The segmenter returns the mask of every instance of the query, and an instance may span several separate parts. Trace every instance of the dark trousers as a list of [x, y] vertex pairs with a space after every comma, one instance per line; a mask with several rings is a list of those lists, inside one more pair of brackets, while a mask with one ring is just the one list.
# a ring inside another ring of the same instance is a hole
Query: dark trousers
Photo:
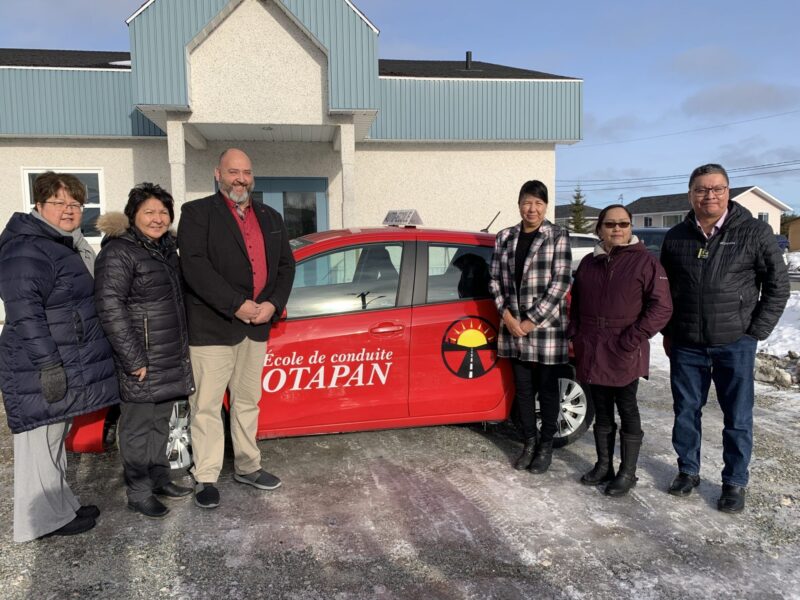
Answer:
[[154, 488], [160, 487], [170, 482], [170, 466], [166, 456], [166, 449], [169, 431], [169, 422], [174, 402], [152, 403], [142, 403], [122, 402], [120, 422], [118, 427], [120, 452], [124, 470], [128, 500], [132, 502], [139, 502], [151, 496]]
[[619, 387], [596, 385], [590, 385], [589, 388], [596, 415], [595, 426], [603, 428], [609, 428], [613, 427], [615, 419], [614, 409], [615, 405], [620, 416], [622, 433], [637, 435], [642, 433], [640, 416], [637, 401], [638, 378], [625, 386]]
[[723, 460], [722, 483], [746, 487], [749, 479], [749, 465], [753, 444], [754, 364], [757, 342], [754, 338], [745, 335], [735, 342], [717, 346], [673, 346], [670, 355], [670, 376], [675, 416], [672, 439], [674, 448], [678, 456], [678, 467], [680, 471], [690, 475], [698, 475], [700, 470], [700, 454], [702, 434], [701, 420], [702, 410], [706, 403], [711, 382], [714, 382], [718, 401], [724, 417], [723, 440]]
[[561, 365], [549, 365], [512, 359], [512, 367], [515, 385], [515, 399], [521, 422], [523, 436], [527, 439], [535, 436], [536, 430], [536, 418], [535, 403], [538, 394], [539, 408], [542, 422], [541, 429], [541, 440], [545, 442], [552, 441], [557, 430], [557, 422], [560, 405], [558, 382], [558, 376]]

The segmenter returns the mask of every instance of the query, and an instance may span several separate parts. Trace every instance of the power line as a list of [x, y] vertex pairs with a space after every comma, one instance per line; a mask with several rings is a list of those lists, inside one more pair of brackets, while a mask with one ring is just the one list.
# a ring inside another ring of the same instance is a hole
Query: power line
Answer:
[[[581, 185], [585, 184], [590, 185], [594, 183], [613, 183], [644, 182], [675, 179], [687, 179], [686, 173], [678, 175], [658, 176], [635, 178], [603, 179], [557, 179], [555, 184], [577, 184]], [[787, 166], [800, 164], [800, 160], [792, 160], [781, 162], [764, 164], [726, 169], [727, 173], [731, 173], [783, 166]]]
[[[613, 191], [631, 189], [644, 189], [671, 186], [675, 186], [677, 182], [667, 182], [669, 183], [633, 185], [624, 185], [612, 187], [586, 188], [581, 188], [581, 192]], [[800, 167], [795, 169], [789, 169], [758, 173], [755, 175], [766, 175], [791, 172], [800, 171]], [[752, 177], [754, 174], [745, 174], [741, 175], [730, 175], [729, 178], [734, 179]], [[575, 190], [563, 189], [559, 190], [557, 187], [556, 192], [567, 193]], [[688, 180], [689, 179], [684, 176]]]
[[800, 109], [742, 120], [708, 126], [700, 128], [684, 130], [644, 137], [589, 144], [577, 144], [569, 146], [565, 146], [565, 149], [571, 150], [587, 148], [610, 145], [621, 144], [655, 139], [711, 130], [742, 124], [800, 113]]

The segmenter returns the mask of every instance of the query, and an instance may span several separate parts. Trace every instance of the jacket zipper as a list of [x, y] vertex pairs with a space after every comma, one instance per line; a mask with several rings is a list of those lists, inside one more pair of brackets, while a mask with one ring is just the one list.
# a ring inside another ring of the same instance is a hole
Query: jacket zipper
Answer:
[[148, 317], [144, 315], [143, 320], [144, 331], [145, 347], [145, 351], [149, 350], [149, 338]]

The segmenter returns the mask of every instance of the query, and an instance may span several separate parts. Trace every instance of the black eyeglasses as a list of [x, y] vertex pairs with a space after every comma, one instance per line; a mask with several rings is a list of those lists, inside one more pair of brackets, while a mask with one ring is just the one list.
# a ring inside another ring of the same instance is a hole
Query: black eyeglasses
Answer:
[[602, 224], [605, 229], [611, 230], [618, 226], [621, 229], [626, 229], [631, 226], [631, 222], [627, 221], [618, 222], [608, 221], [604, 221]]
[[716, 186], [708, 188], [701, 187], [693, 188], [692, 193], [696, 196], [701, 198], [712, 193], [716, 196], [720, 196], [725, 193], [728, 188], [727, 186]]
[[83, 211], [83, 206], [78, 203], [66, 203], [62, 201], [52, 201], [46, 200], [41, 203], [54, 205], [58, 210], [70, 209], [79, 212]]

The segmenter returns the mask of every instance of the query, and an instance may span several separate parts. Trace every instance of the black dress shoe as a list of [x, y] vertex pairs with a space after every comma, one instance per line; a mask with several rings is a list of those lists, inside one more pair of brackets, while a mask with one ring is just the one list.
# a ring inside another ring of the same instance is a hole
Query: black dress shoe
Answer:
[[60, 528], [45, 535], [41, 536], [41, 538], [47, 538], [53, 536], [67, 536], [79, 534], [87, 531], [93, 528], [96, 524], [94, 519], [90, 517], [84, 517], [76, 516], [74, 519]]
[[94, 505], [87, 505], [79, 507], [76, 513], [77, 517], [97, 519], [100, 515], [100, 511], [98, 507]]
[[192, 489], [187, 487], [180, 486], [172, 482], [170, 482], [162, 486], [154, 489], [153, 492], [155, 495], [164, 496], [170, 498], [179, 498], [187, 496], [192, 493]]
[[669, 494], [680, 497], [685, 497], [691, 494], [694, 488], [698, 486], [700, 482], [700, 478], [699, 475], [691, 475], [684, 473], [679, 473], [673, 481], [668, 491]]
[[746, 490], [744, 487], [730, 484], [722, 484], [722, 492], [718, 502], [718, 510], [729, 513], [739, 513], [745, 508], [745, 494]]
[[133, 511], [144, 515], [151, 518], [162, 518], [168, 514], [169, 509], [156, 498], [154, 496], [150, 496], [144, 500], [137, 502], [128, 501], [128, 508]]

